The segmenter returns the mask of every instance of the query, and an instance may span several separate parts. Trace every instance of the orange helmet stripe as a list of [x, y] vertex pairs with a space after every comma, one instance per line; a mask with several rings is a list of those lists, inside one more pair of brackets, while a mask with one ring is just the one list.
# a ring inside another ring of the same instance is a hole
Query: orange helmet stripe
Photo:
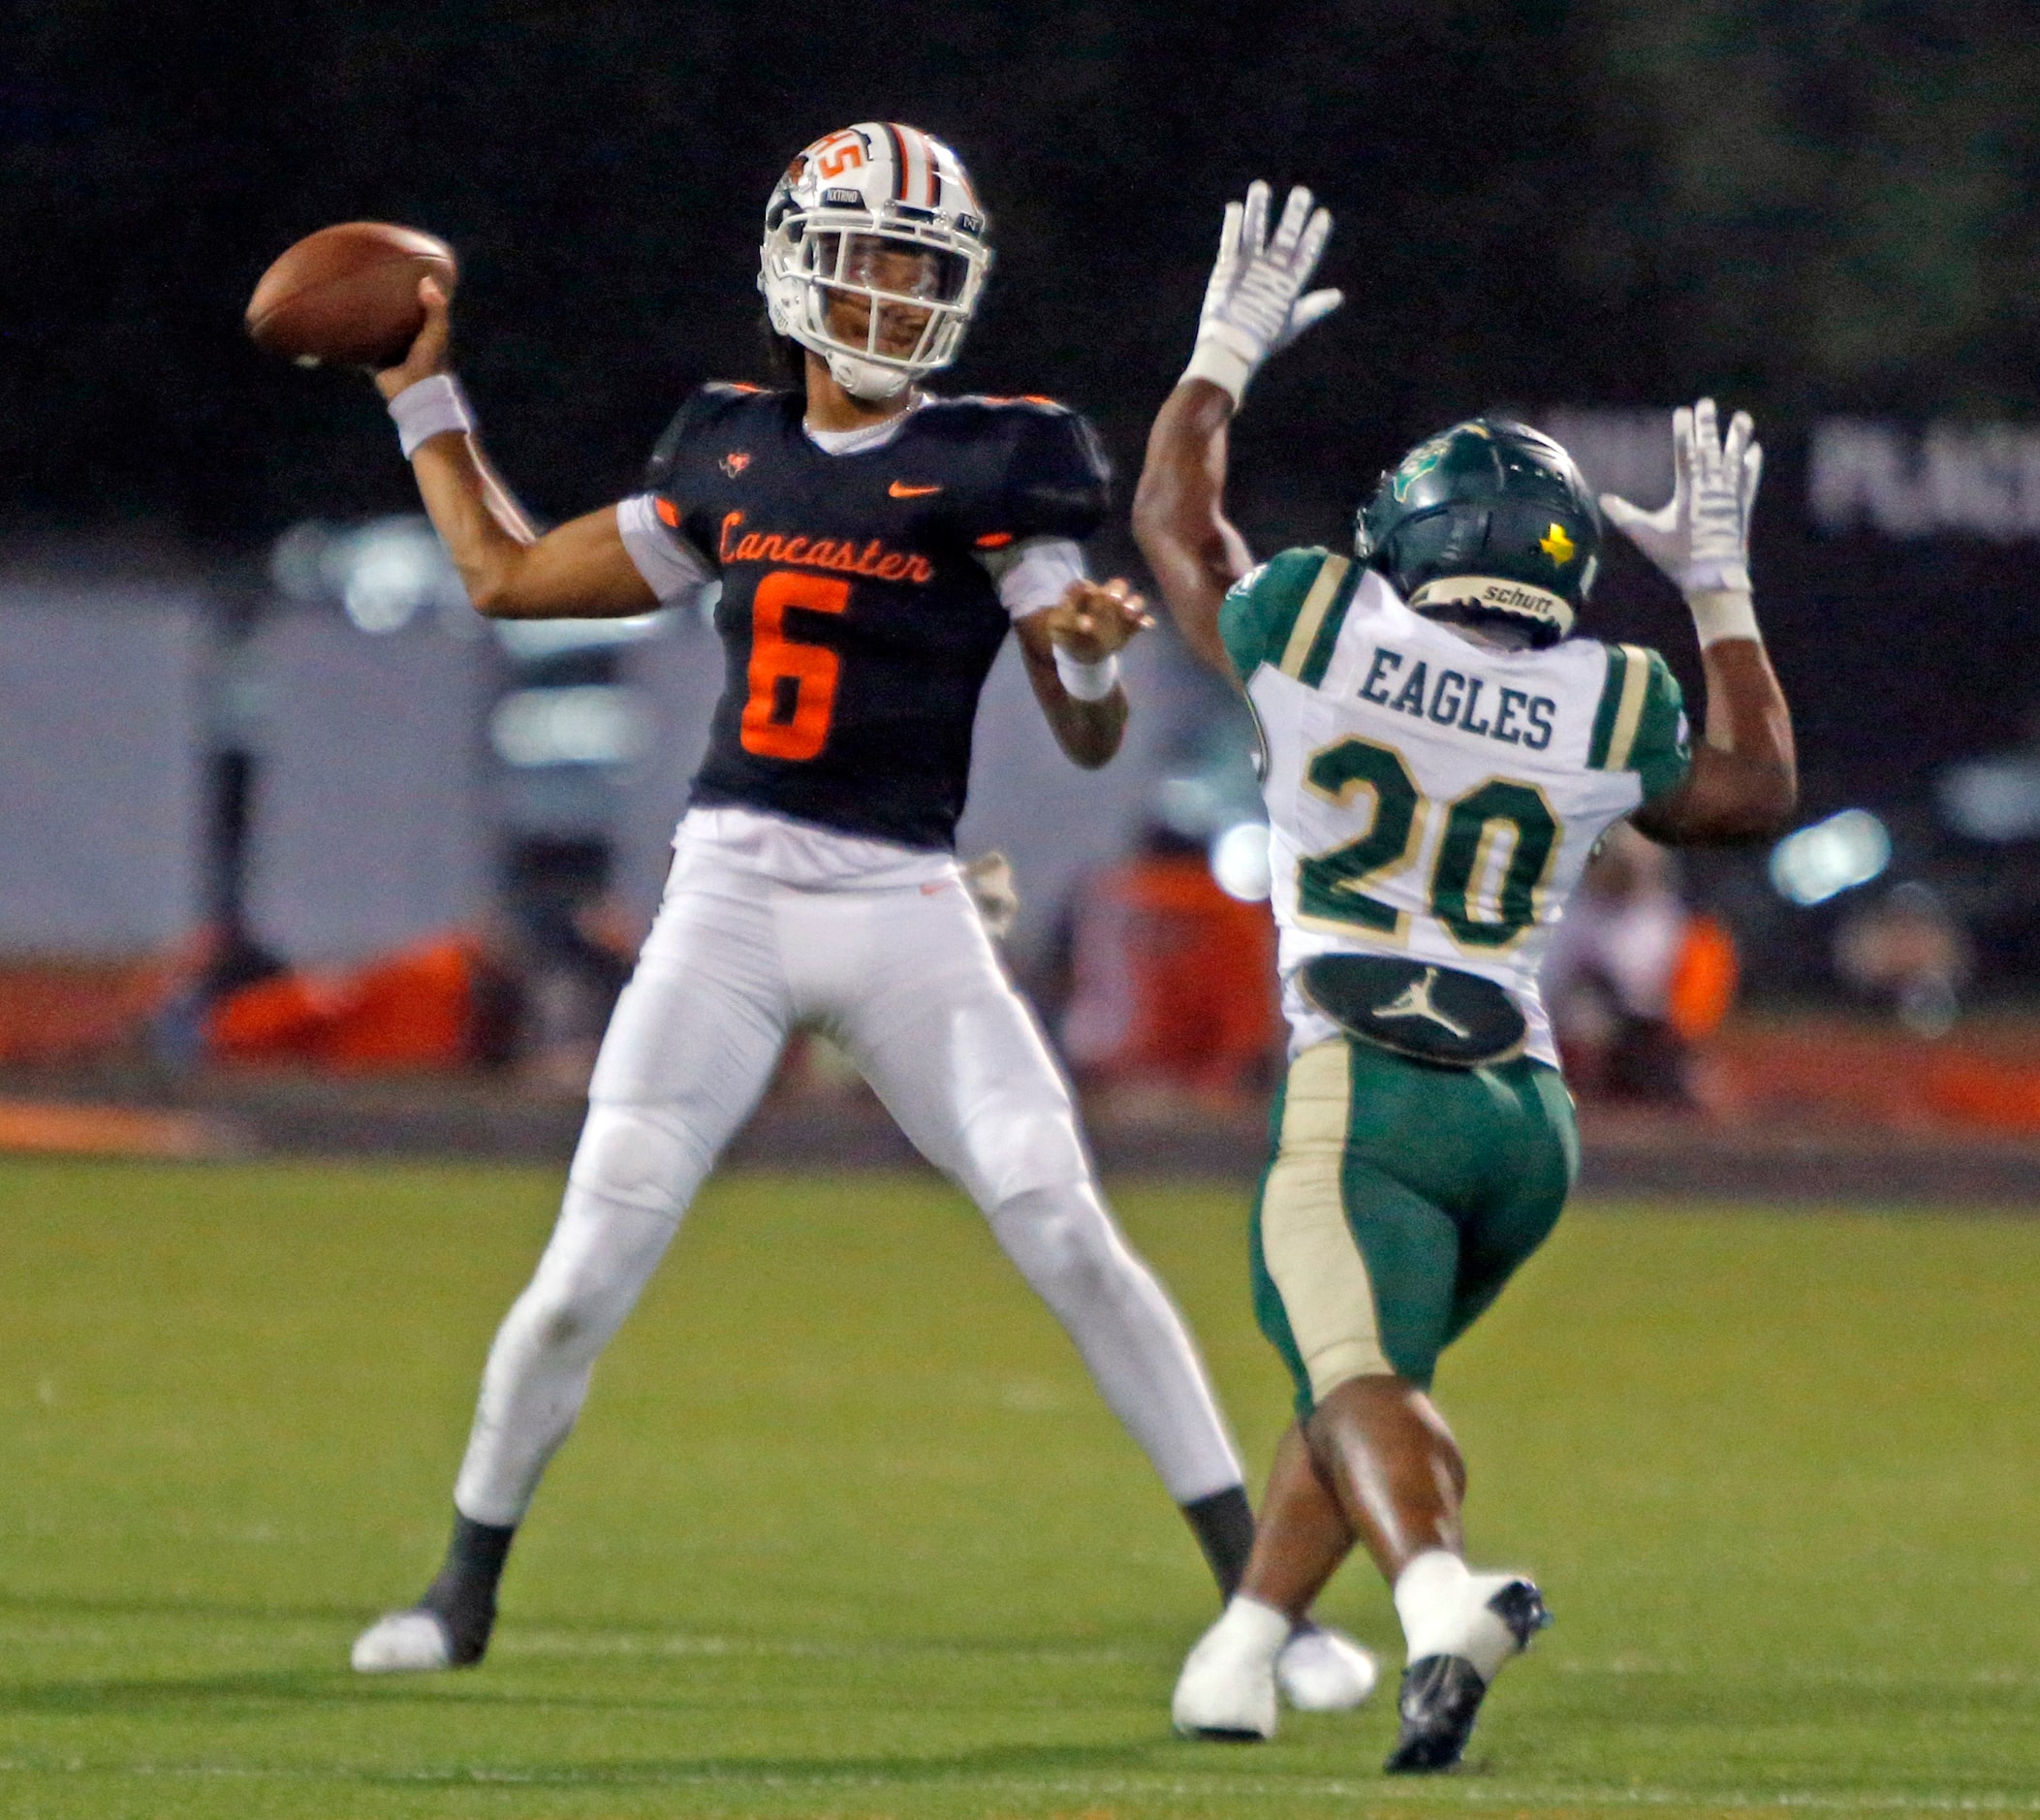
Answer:
[[892, 153], [894, 167], [893, 201], [899, 202], [906, 201], [907, 160], [903, 131], [896, 125], [887, 121], [885, 128]]
[[939, 206], [939, 171], [932, 145], [925, 134], [910, 125], [887, 123], [899, 164], [894, 188], [894, 199], [902, 202], [915, 201], [931, 208]]

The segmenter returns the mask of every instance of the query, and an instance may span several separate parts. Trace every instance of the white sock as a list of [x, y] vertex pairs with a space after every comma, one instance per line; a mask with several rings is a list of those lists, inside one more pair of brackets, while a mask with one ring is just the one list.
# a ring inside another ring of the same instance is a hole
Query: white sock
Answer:
[[1462, 1559], [1443, 1550], [1430, 1550], [1418, 1554], [1407, 1564], [1394, 1585], [1394, 1602], [1408, 1644], [1408, 1660], [1415, 1662], [1432, 1654], [1456, 1653], [1470, 1575]]
[[1293, 1632], [1293, 1623], [1286, 1614], [1242, 1594], [1236, 1594], [1204, 1641], [1215, 1649], [1222, 1647], [1235, 1661], [1259, 1668], [1270, 1668]]
[[1489, 1606], [1490, 1599], [1521, 1576], [1509, 1574], [1472, 1574], [1460, 1558], [1443, 1550], [1430, 1550], [1411, 1559], [1395, 1585], [1394, 1601], [1405, 1633], [1410, 1663], [1438, 1654], [1457, 1655], [1470, 1662], [1484, 1681], [1491, 1681], [1501, 1667], [1520, 1647], [1513, 1630]]

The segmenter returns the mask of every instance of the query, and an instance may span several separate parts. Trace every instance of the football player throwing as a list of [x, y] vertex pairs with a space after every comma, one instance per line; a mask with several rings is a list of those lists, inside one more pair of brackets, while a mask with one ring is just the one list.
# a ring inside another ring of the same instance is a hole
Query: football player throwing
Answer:
[[1338, 303], [1336, 292], [1305, 292], [1331, 223], [1298, 188], [1271, 234], [1266, 185], [1230, 206], [1189, 368], [1154, 422], [1135, 507], [1135, 532], [1187, 642], [1244, 690], [1260, 725], [1290, 1062], [1252, 1225], [1256, 1314], [1296, 1382], [1298, 1419], [1279, 1448], [1243, 1586], [1185, 1661], [1174, 1700], [1176, 1725], [1188, 1735], [1265, 1739], [1275, 1730], [1274, 1652], [1356, 1541], [1388, 1579], [1408, 1644], [1392, 1772], [1434, 1772], [1457, 1764], [1493, 1677], [1549, 1618], [1538, 1587], [1522, 1574], [1473, 1571], [1463, 1558], [1464, 1462], [1428, 1392], [1437, 1354], [1486, 1309], [1555, 1223], [1577, 1166], [1577, 1131], [1536, 980], [1544, 945], [1602, 832], [1622, 816], [1661, 842], [1717, 842], [1771, 834], [1792, 811], [1797, 782], [1789, 712], [1757, 632], [1746, 543], [1761, 459], [1746, 415], [1719, 428], [1711, 400], [1674, 414], [1678, 483], [1672, 503], [1649, 514], [1611, 495], [1600, 506], [1680, 588], [1694, 615], [1709, 698], [1706, 741], [1690, 750], [1679, 686], [1655, 651], [1572, 635], [1597, 569], [1600, 517], [1565, 450], [1525, 425], [1488, 417], [1456, 424], [1408, 452], [1361, 511], [1351, 553], [1290, 549], [1256, 568], [1224, 508], [1228, 426], [1260, 361]]
[[[1069, 1333], [1104, 1396], [1191, 1521], [1224, 1594], [1237, 1584], [1252, 1536], [1240, 1464], [1184, 1323], [1103, 1206], [1063, 1079], [999, 963], [953, 855], [979, 694], [1008, 629], [1016, 628], [1036, 696], [1063, 750], [1086, 768], [1114, 757], [1128, 714], [1116, 655], [1146, 620], [1125, 583], [1089, 581], [1081, 545], [1107, 511], [1107, 466], [1085, 422], [1046, 398], [936, 397], [923, 383], [954, 359], [991, 265], [983, 215], [964, 169], [949, 146], [907, 125], [868, 121], [824, 138], [797, 157], [769, 199], [758, 286], [797, 381], [786, 391], [712, 383], [691, 396], [659, 443], [640, 493], [539, 535], [483, 456], [448, 359], [447, 300], [426, 281], [427, 323], [401, 365], [378, 376], [427, 508], [480, 612], [500, 618], [603, 617], [714, 599], [727, 674], [660, 909], [602, 1047], [558, 1223], [534, 1275], [495, 1336], [455, 1493], [455, 1525], [444, 1567], [418, 1606], [379, 1620], [354, 1646], [361, 1672], [432, 1671], [478, 1662], [488, 1642], [504, 1560], [546, 1465], [577, 1419], [595, 1361], [636, 1302], [703, 1179], [766, 1086], [792, 1028], [818, 1026], [843, 1046], [919, 1149], [975, 1199], [999, 1244]], [[1365, 1651], [1302, 1626], [1282, 1673], [1312, 1705], [1350, 1705], [1373, 1679]]]

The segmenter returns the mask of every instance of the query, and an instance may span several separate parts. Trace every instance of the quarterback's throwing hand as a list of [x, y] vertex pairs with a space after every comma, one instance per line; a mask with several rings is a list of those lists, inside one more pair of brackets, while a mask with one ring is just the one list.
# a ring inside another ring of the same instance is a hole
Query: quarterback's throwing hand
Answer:
[[1131, 591], [1128, 581], [1117, 578], [1102, 584], [1085, 580], [1071, 582], [1060, 601], [1045, 614], [1045, 627], [1053, 645], [1081, 665], [1098, 664], [1116, 654], [1142, 630], [1149, 629], [1155, 624], [1141, 596]]
[[1184, 377], [1205, 379], [1226, 390], [1238, 405], [1252, 375], [1264, 361], [1336, 308], [1344, 298], [1338, 289], [1304, 291], [1322, 256], [1333, 223], [1328, 209], [1312, 207], [1312, 193], [1302, 185], [1293, 188], [1271, 236], [1269, 232], [1270, 187], [1259, 179], [1249, 186], [1244, 202], [1226, 205], [1219, 254], [1203, 303], [1195, 348]]
[[1687, 595], [1723, 591], [1749, 592], [1749, 524], [1762, 469], [1762, 449], [1753, 439], [1753, 422], [1745, 412], [1735, 413], [1724, 434], [1719, 432], [1715, 401], [1704, 397], [1693, 407], [1674, 412], [1675, 486], [1672, 501], [1656, 512], [1646, 512], [1614, 493], [1600, 495], [1600, 505], [1608, 520], [1619, 528]]
[[419, 381], [449, 370], [450, 312], [448, 294], [434, 279], [427, 277], [420, 280], [419, 300], [424, 312], [424, 324], [401, 363], [375, 373], [375, 384], [385, 398], [391, 400]]

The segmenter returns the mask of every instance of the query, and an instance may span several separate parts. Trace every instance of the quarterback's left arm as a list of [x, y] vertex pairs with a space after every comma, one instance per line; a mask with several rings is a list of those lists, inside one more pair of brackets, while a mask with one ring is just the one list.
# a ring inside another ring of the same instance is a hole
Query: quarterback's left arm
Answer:
[[1653, 838], [1672, 844], [1709, 844], [1765, 837], [1783, 831], [1797, 803], [1796, 751], [1789, 707], [1763, 643], [1754, 612], [1749, 568], [1749, 527], [1763, 461], [1748, 415], [1738, 412], [1722, 432], [1711, 398], [1674, 414], [1675, 491], [1667, 506], [1648, 514], [1616, 495], [1602, 495], [1602, 510], [1680, 589], [1696, 622], [1708, 697], [1706, 735], [1681, 781], [1631, 816], [1635, 826]]
[[1117, 654], [1137, 633], [1153, 623], [1126, 581], [1117, 579], [1101, 584], [1085, 580], [1072, 581], [1058, 603], [1016, 621], [1016, 630], [1033, 690], [1062, 750], [1079, 767], [1095, 769], [1107, 764], [1120, 748], [1128, 714], [1128, 700], [1118, 676]]
[[1123, 736], [1129, 706], [1119, 679], [1118, 653], [1136, 634], [1152, 623], [1126, 581], [1097, 583], [1088, 577], [1083, 547], [1111, 510], [1111, 467], [1102, 446], [1083, 417], [1046, 399], [1020, 399], [995, 405], [992, 421], [1002, 466], [997, 484], [976, 507], [973, 545], [1014, 624], [1033, 691], [1062, 750], [1079, 767], [1097, 769], [1117, 754]]
[[1337, 290], [1304, 291], [1330, 235], [1331, 217], [1301, 185], [1293, 190], [1271, 235], [1269, 231], [1270, 188], [1256, 181], [1242, 202], [1226, 205], [1220, 251], [1204, 299], [1192, 360], [1153, 424], [1132, 512], [1134, 533], [1179, 631], [1197, 656], [1230, 678], [1235, 675], [1219, 626], [1225, 593], [1252, 566], [1248, 547], [1224, 511], [1229, 424], [1258, 365], [1340, 304]]

